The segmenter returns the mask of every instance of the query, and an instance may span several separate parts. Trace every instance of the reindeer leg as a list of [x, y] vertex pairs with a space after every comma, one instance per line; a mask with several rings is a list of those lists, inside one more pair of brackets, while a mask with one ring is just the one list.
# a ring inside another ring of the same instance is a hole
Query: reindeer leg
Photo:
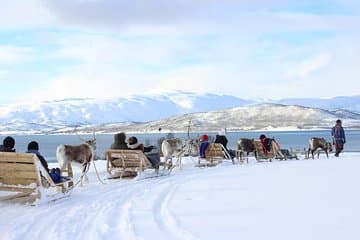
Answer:
[[316, 150], [311, 150], [312, 158], [313, 160], [314, 158], [314, 151]]

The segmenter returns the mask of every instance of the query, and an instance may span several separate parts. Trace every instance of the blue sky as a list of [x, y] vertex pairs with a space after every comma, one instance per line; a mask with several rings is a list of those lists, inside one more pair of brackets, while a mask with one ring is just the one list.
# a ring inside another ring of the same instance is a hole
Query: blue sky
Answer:
[[360, 73], [358, 65], [360, 61], [360, 1], [289, 1], [283, 0], [253, 1], [229, 0], [219, 1], [153, 0], [109, 0], [105, 1], [97, 0], [18, 0], [8, 1], [0, 0], [0, 104], [79, 97], [109, 98], [177, 90], [235, 95], [244, 98], [260, 98], [319, 97], [326, 98], [344, 95], [360, 95]]

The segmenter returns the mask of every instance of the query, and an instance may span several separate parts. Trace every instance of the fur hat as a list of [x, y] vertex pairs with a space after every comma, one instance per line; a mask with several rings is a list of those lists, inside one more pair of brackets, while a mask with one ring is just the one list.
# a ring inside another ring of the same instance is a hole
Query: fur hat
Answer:
[[3, 146], [5, 147], [12, 148], [10, 149], [14, 148], [15, 144], [15, 142], [14, 138], [10, 137], [12, 136], [7, 136], [3, 141]]
[[204, 134], [203, 136], [202, 134], [201, 140], [203, 141], [207, 141], [208, 139], [208, 135]]
[[28, 146], [28, 150], [39, 150], [39, 146], [37, 142], [35, 141], [33, 141], [29, 143]]
[[138, 141], [136, 137], [133, 136], [128, 139], [129, 148], [134, 148], [138, 147], [139, 143], [138, 145]]

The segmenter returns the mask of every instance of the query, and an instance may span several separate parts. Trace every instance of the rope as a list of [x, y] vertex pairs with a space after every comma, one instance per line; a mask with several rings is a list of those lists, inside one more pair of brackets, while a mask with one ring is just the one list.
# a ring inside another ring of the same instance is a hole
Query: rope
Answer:
[[93, 159], [93, 163], [95, 164], [93, 164], [95, 169], [96, 174], [99, 181], [101, 183], [105, 185], [106, 183], [103, 181], [101, 179], [99, 175], [98, 171], [96, 167], [95, 161]]

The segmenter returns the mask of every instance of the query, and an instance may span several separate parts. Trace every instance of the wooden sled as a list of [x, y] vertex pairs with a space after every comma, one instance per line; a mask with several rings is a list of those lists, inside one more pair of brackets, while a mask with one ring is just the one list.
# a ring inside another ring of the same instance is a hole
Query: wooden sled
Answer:
[[[33, 203], [37, 200], [44, 201], [53, 201], [68, 196], [73, 185], [72, 175], [68, 176], [68, 180], [55, 184], [46, 170], [42, 165], [40, 161], [35, 154], [27, 153], [16, 153], [0, 152], [0, 190], [3, 193], [10, 193], [5, 196], [0, 197], [0, 200], [4, 201], [25, 202], [29, 202]], [[71, 170], [71, 165], [67, 167]], [[68, 172], [72, 174], [72, 171]]]
[[298, 160], [299, 159], [296, 153], [294, 153], [291, 149], [290, 151], [287, 149], [280, 149], [281, 152], [286, 160], [289, 159], [294, 159]]
[[265, 153], [264, 154], [263, 147], [263, 146], [261, 142], [259, 141], [254, 141], [255, 145], [255, 149], [256, 153], [255, 155], [256, 159], [258, 162], [263, 161], [267, 161], [271, 162], [272, 160], [275, 156], [274, 152], [272, 151]]
[[[145, 155], [141, 150], [126, 150], [110, 149], [105, 152], [107, 163], [107, 171], [110, 175], [110, 178], [122, 178], [129, 177], [133, 178], [134, 177], [139, 177], [147, 169], [151, 169], [155, 170]], [[163, 162], [160, 162], [160, 167], [171, 169], [173, 166]], [[159, 176], [162, 174], [158, 174]]]
[[205, 154], [206, 158], [201, 158], [199, 155], [198, 162], [195, 166], [196, 167], [208, 167], [215, 166], [222, 162], [225, 158], [223, 150], [223, 145], [220, 143], [210, 143], [207, 148], [206, 147]]

